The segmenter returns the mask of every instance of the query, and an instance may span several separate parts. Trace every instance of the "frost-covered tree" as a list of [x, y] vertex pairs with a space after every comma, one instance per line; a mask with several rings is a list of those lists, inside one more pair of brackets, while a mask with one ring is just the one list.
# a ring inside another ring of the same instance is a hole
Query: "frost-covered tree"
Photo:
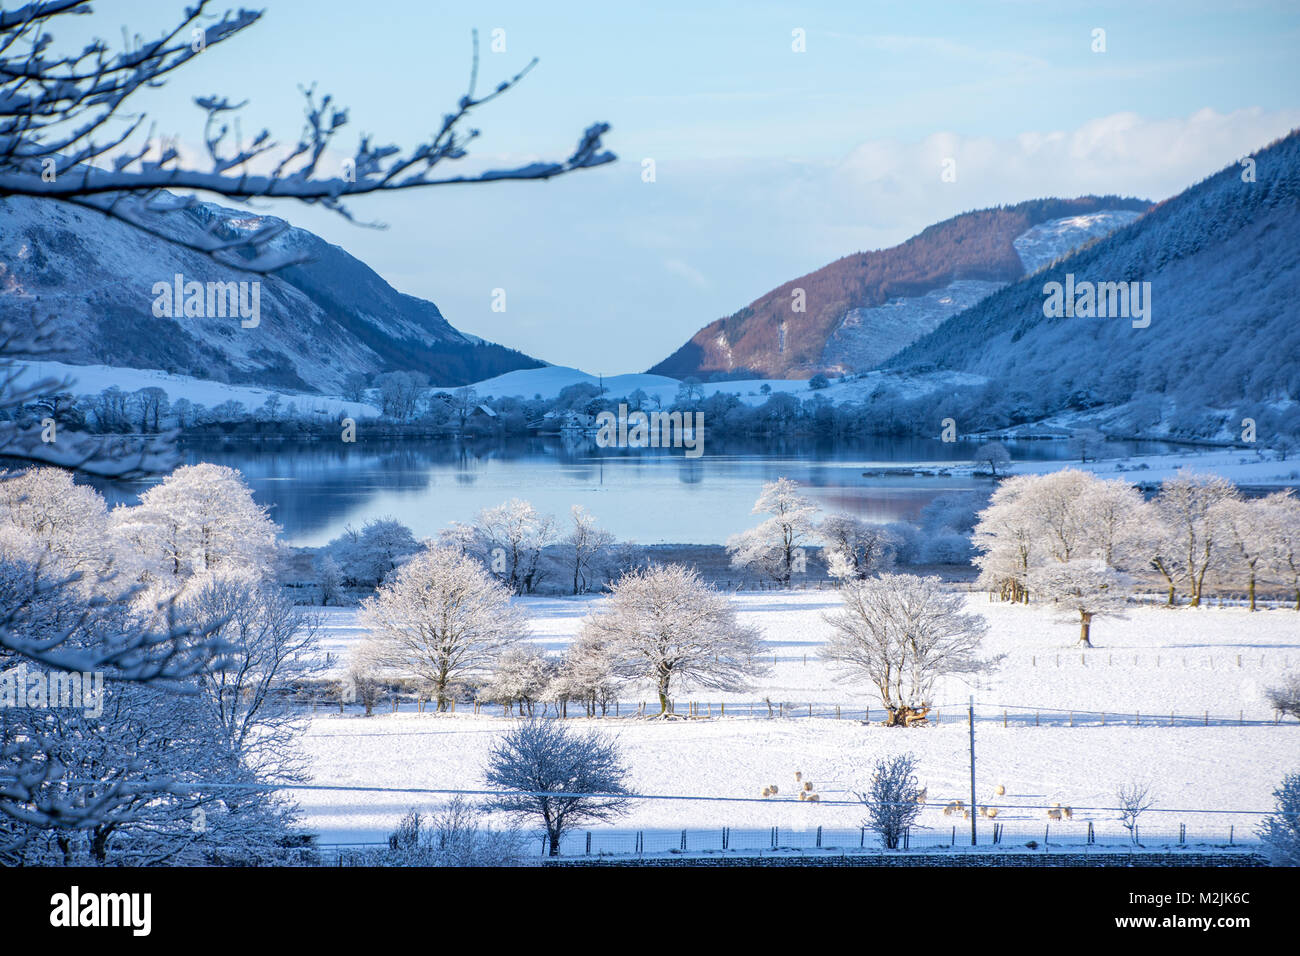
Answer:
[[627, 811], [627, 773], [618, 743], [598, 733], [581, 734], [554, 720], [527, 720], [517, 725], [492, 746], [485, 775], [487, 786], [505, 792], [494, 799], [492, 806], [519, 819], [540, 822], [545, 828], [550, 856], [558, 856], [563, 834], [583, 822], [613, 820]]
[[999, 468], [1005, 473], [1011, 462], [1011, 457], [1005, 446], [1001, 442], [993, 441], [981, 444], [974, 454], [973, 461], [977, 467], [987, 466], [992, 477], [999, 478]]
[[833, 514], [823, 519], [817, 529], [822, 545], [821, 555], [827, 566], [829, 575], [838, 578], [859, 578], [891, 569], [894, 563], [896, 540], [893, 533], [880, 525], [872, 524], [847, 514]]
[[1111, 568], [1124, 569], [1145, 563], [1144, 542], [1151, 529], [1143, 524], [1143, 500], [1135, 488], [1123, 481], [1107, 481], [1073, 468], [1042, 475], [1013, 477], [1003, 482], [979, 517], [974, 534], [974, 545], [981, 553], [974, 561], [981, 569], [980, 584], [1013, 600], [1028, 601], [1031, 590], [1028, 579], [1039, 567], [1094, 559]]
[[233, 567], [268, 574], [272, 570], [278, 549], [278, 526], [270, 520], [264, 507], [257, 504], [239, 471], [225, 466], [203, 463], [177, 468], [160, 483], [141, 494], [139, 505], [115, 507], [110, 517], [116, 537], [144, 563], [145, 576], [180, 583], [195, 573]]
[[1170, 553], [1177, 555], [1172, 570], [1181, 577], [1180, 583], [1186, 588], [1192, 607], [1200, 606], [1206, 577], [1210, 570], [1221, 568], [1228, 558], [1229, 537], [1222, 523], [1222, 503], [1238, 497], [1237, 489], [1230, 480], [1214, 475], [1193, 473], [1182, 469], [1175, 477], [1163, 481], [1154, 502], [1156, 516], [1171, 538]]
[[366, 717], [371, 717], [387, 685], [380, 675], [380, 667], [373, 658], [372, 645], [365, 641], [353, 646], [349, 658], [344, 693], [346, 698], [361, 703]]
[[556, 671], [555, 665], [538, 646], [530, 644], [519, 644], [504, 650], [494, 662], [490, 680], [478, 690], [478, 701], [499, 704], [511, 711], [517, 704], [521, 715], [533, 716], [535, 704], [543, 699]]
[[344, 582], [353, 586], [377, 586], [389, 574], [420, 549], [420, 545], [409, 528], [391, 516], [367, 521], [360, 530], [348, 526], [342, 535], [330, 542], [326, 549], [342, 573]]
[[573, 505], [571, 509], [571, 530], [562, 542], [568, 555], [568, 562], [573, 571], [573, 595], [587, 591], [596, 566], [608, 553], [615, 542], [614, 534], [596, 525], [596, 518], [579, 505]]
[[1116, 792], [1116, 797], [1122, 825], [1129, 831], [1131, 840], [1135, 844], [1139, 842], [1138, 824], [1142, 815], [1154, 805], [1154, 798], [1151, 793], [1151, 784], [1139, 781], [1133, 781], [1119, 787]]
[[494, 576], [516, 594], [532, 593], [540, 583], [542, 573], [540, 565], [543, 550], [555, 540], [554, 517], [539, 513], [528, 501], [515, 498], [494, 508], [484, 509], [477, 517], [475, 524], [484, 558]]
[[867, 807], [868, 817], [864, 825], [879, 834], [886, 849], [897, 849], [906, 831], [914, 824], [922, 809], [920, 798], [921, 790], [916, 775], [917, 762], [914, 753], [903, 753], [880, 759], [876, 762], [868, 789], [855, 795]]
[[1077, 620], [1080, 625], [1079, 647], [1093, 648], [1090, 638], [1093, 620], [1100, 615], [1120, 615], [1126, 603], [1129, 586], [1129, 578], [1098, 559], [1075, 559], [1067, 562], [1052, 562], [1034, 569], [1029, 576], [1029, 586], [1036, 600], [1052, 602], [1073, 620]]
[[29, 535], [52, 557], [65, 572], [78, 572], [92, 577], [106, 573], [112, 557], [108, 542], [108, 514], [103, 497], [92, 487], [75, 483], [72, 471], [56, 468], [32, 468], [18, 473], [0, 472], [0, 526], [6, 525]]
[[1222, 530], [1226, 553], [1223, 562], [1225, 572], [1235, 580], [1245, 582], [1251, 612], [1257, 609], [1257, 584], [1260, 574], [1269, 567], [1269, 557], [1276, 553], [1278, 532], [1275, 521], [1281, 512], [1265, 499], [1250, 501], [1230, 496], [1214, 505], [1215, 517]]
[[1079, 456], [1080, 463], [1086, 463], [1090, 458], [1096, 460], [1105, 441], [1105, 436], [1099, 431], [1093, 428], [1082, 428], [1071, 433], [1068, 444], [1072, 453]]
[[981, 572], [978, 583], [990, 591], [999, 593], [1002, 599], [1028, 603], [1028, 572], [1042, 560], [1042, 539], [1037, 519], [1023, 503], [1033, 486], [1035, 476], [1017, 476], [1004, 481], [992, 495], [989, 504], [981, 514], [973, 532], [973, 545], [981, 553], [973, 560]]
[[[0, 686], [13, 685], [36, 670], [102, 672], [101, 692], [70, 707], [0, 707], [0, 862], [45, 864], [273, 862], [292, 820], [292, 806], [260, 787], [255, 758], [225, 730], [199, 685], [214, 651], [199, 632], [170, 631], [172, 641], [147, 641], [152, 632], [126, 603], [88, 598], [77, 590], [52, 586], [34, 569], [0, 561], [0, 606], [26, 640], [39, 645], [38, 653], [20, 653], [0, 643]], [[223, 638], [223, 661], [232, 661], [238, 652]], [[176, 646], [191, 648], [189, 658], [175, 653]], [[177, 611], [167, 622], [187, 616]]]
[[612, 662], [614, 673], [621, 678], [650, 682], [659, 697], [661, 715], [667, 714], [671, 692], [696, 687], [729, 690], [744, 689], [748, 678], [764, 671], [758, 657], [760, 634], [756, 628], [739, 624], [732, 601], [702, 580], [693, 568], [673, 564], [628, 572], [614, 583], [600, 608], [584, 621], [582, 637], [601, 644]]
[[751, 514], [766, 514], [771, 516], [755, 527], [730, 537], [726, 544], [732, 567], [754, 569], [784, 586], [789, 586], [792, 574], [800, 570], [802, 550], [817, 539], [815, 519], [819, 509], [811, 500], [799, 494], [797, 483], [784, 477], [765, 484], [752, 509]]
[[1272, 522], [1275, 529], [1274, 547], [1268, 559], [1270, 572], [1289, 589], [1294, 598], [1294, 609], [1300, 612], [1300, 501], [1289, 491], [1267, 496], [1267, 506], [1273, 514]]
[[877, 577], [846, 582], [841, 590], [842, 610], [824, 617], [834, 630], [820, 654], [848, 681], [867, 681], [876, 689], [887, 712], [886, 726], [908, 726], [925, 722], [936, 679], [946, 675], [978, 674], [992, 668], [997, 661], [977, 657], [989, 624], [980, 616], [966, 613], [962, 594], [944, 589], [940, 578], [885, 573]]
[[1288, 714], [1300, 719], [1300, 672], [1284, 675], [1279, 683], [1266, 688], [1265, 697], [1273, 708], [1278, 714]]
[[450, 549], [440, 548], [422, 551], [392, 574], [375, 595], [362, 603], [359, 619], [369, 631], [370, 652], [378, 665], [420, 679], [430, 690], [441, 712], [448, 708], [461, 680], [489, 673], [498, 655], [511, 643], [527, 634], [527, 621], [512, 605], [509, 591], [492, 580], [477, 562]]
[[547, 689], [546, 696], [564, 709], [569, 701], [581, 702], [588, 717], [604, 716], [616, 697], [616, 686], [614, 682], [613, 664], [606, 646], [599, 636], [586, 632], [570, 644], [556, 674]]
[[258, 776], [285, 780], [302, 778], [303, 759], [296, 749], [294, 738], [303, 728], [306, 718], [291, 702], [289, 693], [296, 685], [320, 674], [324, 669], [318, 655], [318, 622], [295, 606], [282, 590], [265, 582], [255, 571], [227, 567], [204, 573], [191, 582], [180, 604], [180, 612], [199, 628], [223, 641], [224, 652], [218, 665], [195, 677], [200, 690], [199, 700], [209, 712], [229, 751], [239, 753], [245, 766]]
[[315, 563], [321, 594], [321, 605], [339, 604], [342, 599], [344, 582], [344, 576], [341, 568], [332, 555], [327, 553], [318, 557]]
[[428, 816], [414, 809], [405, 814], [394, 831], [389, 835], [387, 848], [348, 852], [340, 858], [341, 865], [373, 866], [436, 867], [518, 866], [523, 864], [525, 851], [524, 836], [516, 829], [497, 830], [485, 825], [484, 814], [458, 793], [438, 812]]
[[1300, 773], [1289, 773], [1283, 780], [1280, 786], [1274, 791], [1275, 811], [1263, 821], [1259, 834], [1270, 862], [1276, 866], [1300, 866]]

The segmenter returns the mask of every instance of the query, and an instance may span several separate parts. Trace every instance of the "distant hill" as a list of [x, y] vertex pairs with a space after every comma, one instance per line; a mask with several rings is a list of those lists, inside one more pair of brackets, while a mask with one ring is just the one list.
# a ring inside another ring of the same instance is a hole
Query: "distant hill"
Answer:
[[[1114, 426], [1137, 432], [1170, 431], [1175, 433], [1240, 438], [1240, 417], [1293, 419], [1300, 427], [1300, 130], [1254, 153], [1255, 182], [1243, 182], [1243, 167], [1235, 163], [1166, 201], [1135, 222], [1033, 275], [1013, 283], [950, 319], [891, 358], [884, 368], [907, 375], [939, 369], [984, 375], [991, 382], [978, 399], [978, 415], [989, 422], [1027, 420], [1069, 409], [1120, 409], [1110, 418]], [[1065, 283], [1069, 273], [1076, 282], [1150, 282], [1151, 304], [1150, 327], [1136, 329], [1127, 318], [1047, 317], [1045, 282]]]
[[[291, 228], [274, 240], [275, 247], [307, 251], [313, 260], [264, 277], [221, 266], [201, 255], [94, 212], [63, 204], [22, 197], [0, 198], [0, 307], [8, 313], [23, 311], [53, 322], [61, 352], [55, 358], [66, 363], [150, 369], [235, 384], [275, 387], [308, 392], [337, 393], [347, 374], [407, 370], [423, 372], [435, 383], [461, 384], [544, 364], [522, 353], [463, 334], [450, 325], [433, 303], [396, 291], [364, 263], [306, 230]], [[154, 283], [172, 283], [175, 276], [204, 283], [260, 280], [260, 321], [256, 328], [243, 328], [239, 317], [156, 317]], [[209, 204], [163, 218], [173, 234], [197, 235], [206, 229], [230, 238], [272, 220]]]
[[[862, 371], [876, 366], [953, 315], [1052, 259], [1130, 221], [1151, 206], [1147, 200], [1089, 196], [1075, 199], [1043, 199], [962, 214], [932, 226], [897, 247], [846, 256], [814, 272], [782, 284], [729, 317], [712, 322], [649, 372], [679, 377], [694, 376], [707, 379], [720, 373], [775, 378], [808, 377], [818, 371]], [[806, 310], [798, 313], [791, 307], [797, 290], [802, 289]]]

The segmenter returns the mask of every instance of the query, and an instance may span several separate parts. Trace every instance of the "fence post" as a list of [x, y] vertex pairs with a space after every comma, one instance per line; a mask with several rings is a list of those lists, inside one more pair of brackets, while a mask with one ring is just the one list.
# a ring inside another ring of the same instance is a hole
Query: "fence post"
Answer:
[[816, 845], [819, 849], [822, 845], [822, 827], [823, 826], [819, 825], [816, 832]]
[[681, 843], [680, 847], [683, 852], [685, 852], [687, 844], [687, 832], [684, 828], [681, 835]]
[[592, 835], [591, 831], [587, 831], [586, 836], [586, 841], [585, 854], [590, 856], [591, 850]]

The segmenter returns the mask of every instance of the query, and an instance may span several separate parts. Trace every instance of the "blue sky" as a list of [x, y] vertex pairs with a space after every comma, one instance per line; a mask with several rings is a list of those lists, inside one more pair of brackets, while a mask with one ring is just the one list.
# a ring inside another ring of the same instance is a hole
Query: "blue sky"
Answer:
[[[608, 374], [645, 370], [708, 322], [741, 307], [770, 288], [845, 254], [896, 244], [935, 222], [968, 209], [1040, 196], [1108, 192], [1162, 199], [1300, 124], [1300, 3], [1165, 2], [737, 3], [431, 3], [414, 0], [267, 0], [264, 19], [241, 36], [209, 51], [140, 100], [160, 130], [199, 143], [202, 119], [189, 98], [212, 92], [250, 101], [242, 120], [245, 132], [267, 126], [285, 143], [297, 137], [301, 114], [299, 85], [313, 83], [350, 107], [353, 122], [340, 141], [350, 150], [361, 131], [408, 146], [430, 131], [463, 90], [468, 72], [471, 29], [480, 33], [483, 84], [508, 77], [535, 55], [541, 61], [520, 87], [477, 113], [473, 163], [490, 166], [567, 156], [582, 130], [596, 119], [613, 124], [606, 142], [621, 162], [553, 182], [441, 188], [354, 201], [359, 218], [384, 221], [387, 230], [364, 229], [321, 211], [276, 205], [261, 206], [342, 245], [404, 291], [434, 300], [455, 326], [552, 361]], [[120, 37], [122, 24], [148, 37], [163, 29], [182, 4], [106, 0], [59, 38]], [[507, 312], [490, 311], [494, 288], [507, 291]], [[941, 163], [956, 160], [957, 182], [941, 182]], [[656, 160], [656, 182], [642, 182], [642, 159]], [[487, 48], [496, 28], [505, 30], [505, 53]], [[1105, 53], [1091, 51], [1096, 28], [1105, 30]], [[791, 49], [795, 29], [806, 32], [806, 52]]]

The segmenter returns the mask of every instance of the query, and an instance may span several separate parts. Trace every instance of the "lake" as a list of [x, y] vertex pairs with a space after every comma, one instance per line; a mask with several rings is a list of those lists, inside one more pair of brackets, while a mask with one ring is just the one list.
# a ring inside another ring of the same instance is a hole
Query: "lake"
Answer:
[[[750, 511], [763, 483], [784, 477], [797, 481], [825, 510], [847, 512], [877, 523], [914, 518], [925, 505], [942, 493], [991, 487], [991, 480], [971, 477], [863, 476], [871, 469], [968, 463], [978, 443], [883, 438], [843, 443], [708, 440], [703, 456], [687, 459], [681, 449], [600, 449], [588, 440], [553, 437], [462, 443], [442, 441], [274, 442], [223, 441], [184, 444], [181, 451], [187, 463], [206, 461], [238, 468], [292, 545], [318, 546], [373, 517], [392, 516], [411, 527], [418, 537], [433, 536], [452, 521], [469, 521], [479, 510], [519, 496], [565, 524], [570, 505], [582, 504], [619, 538], [644, 543], [722, 544], [729, 535], [758, 523]], [[1070, 455], [1064, 441], [1006, 442], [1014, 460], [1066, 460]], [[1158, 442], [1111, 442], [1102, 456], [1158, 454], [1171, 447]], [[133, 502], [150, 481], [100, 486], [111, 503]]]

